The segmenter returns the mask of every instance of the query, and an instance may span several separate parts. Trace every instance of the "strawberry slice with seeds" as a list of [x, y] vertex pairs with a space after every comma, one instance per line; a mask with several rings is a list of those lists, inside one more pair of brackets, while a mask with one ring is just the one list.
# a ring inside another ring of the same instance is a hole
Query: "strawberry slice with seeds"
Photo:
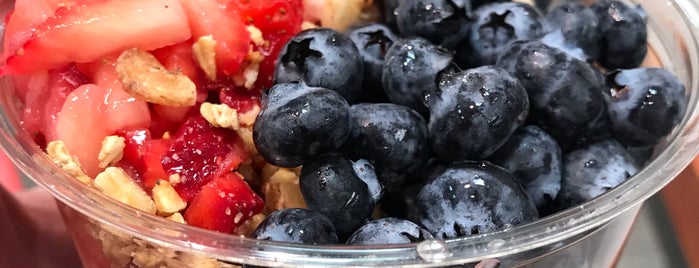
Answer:
[[197, 40], [201, 37], [210, 36], [216, 41], [215, 50], [215, 54], [217, 69], [221, 74], [230, 75], [236, 73], [240, 67], [249, 50], [249, 45], [250, 37], [240, 16], [236, 11], [228, 12], [225, 5], [219, 0], [181, 0], [183, 6], [186, 12], [192, 32], [193, 39]]
[[211, 126], [200, 114], [194, 114], [185, 121], [173, 138], [173, 143], [169, 150], [162, 158], [162, 164], [166, 172], [171, 175], [179, 174], [180, 182], [173, 185], [176, 190], [185, 201], [191, 200], [203, 185], [209, 182], [211, 178], [220, 176], [236, 169], [238, 165], [249, 157], [249, 153], [245, 150], [245, 146], [242, 140], [235, 131]]
[[197, 194], [185, 212], [184, 217], [187, 223], [194, 226], [225, 233], [232, 233], [235, 228], [249, 219], [254, 215], [260, 213], [264, 207], [264, 202], [249, 186], [238, 173], [229, 172], [213, 179], [208, 183], [202, 187], [201, 191]]
[[163, 168], [161, 163], [162, 157], [169, 149], [172, 143], [171, 139], [152, 139], [149, 131], [145, 129], [133, 129], [135, 130], [123, 131], [118, 132], [119, 135], [125, 138], [126, 146], [124, 149], [124, 156], [122, 160], [128, 162], [135, 170], [138, 174], [138, 177], [143, 188], [149, 191], [153, 188], [159, 179], [168, 179], [168, 175]]
[[71, 62], [92, 62], [103, 56], [134, 47], [146, 50], [150, 50], [178, 43], [189, 39], [191, 35], [185, 14], [178, 0], [121, 0], [119, 1], [90, 1], [80, 4], [59, 7], [53, 16], [47, 19], [33, 30], [31, 37], [10, 55], [0, 71], [3, 74], [16, 74], [27, 73], [59, 67]]

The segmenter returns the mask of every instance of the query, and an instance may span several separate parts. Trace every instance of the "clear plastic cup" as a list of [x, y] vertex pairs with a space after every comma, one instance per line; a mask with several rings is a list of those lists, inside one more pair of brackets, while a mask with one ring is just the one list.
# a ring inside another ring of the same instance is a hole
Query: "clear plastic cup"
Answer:
[[254, 265], [275, 267], [322, 266], [327, 267], [382, 266], [439, 267], [454, 265], [470, 266], [497, 259], [503, 267], [609, 267], [615, 262], [643, 201], [658, 191], [677, 175], [692, 160], [699, 150], [699, 29], [699, 3], [693, 0], [637, 0], [630, 2], [644, 5], [649, 17], [649, 44], [656, 53], [662, 65], [676, 74], [686, 85], [689, 104], [682, 121], [666, 139], [657, 146], [652, 161], [637, 174], [620, 186], [589, 202], [532, 223], [496, 232], [445, 241], [426, 241], [414, 244], [387, 246], [316, 246], [269, 242], [222, 234], [176, 223], [165, 219], [143, 213], [115, 201], [72, 178], [56, 167], [18, 126], [17, 102], [9, 79], [1, 79], [0, 109], [0, 145], [11, 157], [15, 164], [33, 180], [54, 195], [73, 237], [85, 267], [229, 267], [245, 263]]

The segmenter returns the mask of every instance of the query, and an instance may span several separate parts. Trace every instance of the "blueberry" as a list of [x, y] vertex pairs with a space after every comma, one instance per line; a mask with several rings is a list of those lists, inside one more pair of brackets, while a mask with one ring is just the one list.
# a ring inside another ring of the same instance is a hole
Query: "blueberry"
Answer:
[[294, 167], [300, 165], [314, 156], [338, 149], [346, 140], [350, 134], [349, 121], [349, 105], [341, 95], [334, 91], [326, 89], [309, 87], [302, 83], [278, 84], [272, 87], [267, 94], [262, 96], [262, 108], [253, 127], [253, 140], [258, 151], [271, 164], [284, 167]]
[[538, 213], [535, 206], [523, 190], [505, 170], [488, 162], [472, 162], [468, 161], [451, 166], [421, 189], [418, 195], [417, 206], [420, 213], [420, 224], [432, 233], [438, 238], [452, 238], [480, 234], [510, 226], [527, 223], [538, 218]]
[[338, 238], [335, 232], [335, 228], [328, 218], [323, 215], [307, 209], [297, 208], [285, 208], [273, 212], [266, 217], [258, 226], [252, 235], [255, 239], [310, 244], [338, 244]]
[[465, 39], [468, 29], [467, 25], [468, 21], [467, 14], [471, 13], [471, 5], [470, 0], [403, 0], [398, 2], [396, 13], [397, 14], [396, 21], [399, 33], [405, 37], [410, 37], [417, 36], [422, 37], [436, 44], [448, 47], [454, 47]]
[[564, 174], [562, 182], [562, 186], [556, 201], [560, 208], [565, 208], [572, 207], [590, 200], [604, 193], [608, 190], [617, 186], [636, 173], [638, 169], [634, 159], [627, 153], [622, 145], [617, 141], [613, 139], [607, 139], [564, 155]]
[[334, 225], [338, 235], [341, 239], [345, 239], [370, 219], [374, 206], [373, 199], [367, 185], [358, 177], [353, 168], [353, 163], [348, 159], [336, 153], [330, 153], [318, 157], [314, 160], [304, 164], [301, 171], [299, 182], [301, 192], [309, 208], [328, 217]]
[[599, 23], [599, 30], [601, 38], [599, 63], [607, 69], [628, 68], [634, 68], [639, 66], [645, 58], [647, 51], [647, 35], [646, 20], [640, 7], [636, 9], [632, 8], [617, 0], [599, 0], [591, 6], [592, 11], [597, 15]]
[[303, 31], [291, 38], [284, 46], [280, 52], [278, 61], [275, 70], [274, 79], [275, 83], [283, 83], [303, 81], [311, 87], [321, 87], [337, 91], [350, 102], [355, 101], [361, 93], [361, 84], [363, 73], [361, 57], [355, 44], [347, 37], [341, 33], [329, 28], [316, 28]]
[[518, 183], [523, 186], [525, 190], [537, 207], [541, 208], [551, 203], [556, 197], [560, 189], [561, 179], [562, 156], [560, 148], [555, 140], [542, 129], [533, 125], [528, 125], [518, 129], [510, 138], [490, 159], [494, 163], [502, 167], [509, 172]]
[[527, 92], [530, 99], [531, 111], [529, 118], [531, 122], [539, 126], [556, 139], [564, 152], [570, 151], [590, 143], [601, 140], [609, 136], [604, 99], [601, 90], [604, 86], [604, 77], [587, 63], [572, 57], [560, 50], [543, 44], [537, 41], [516, 42], [498, 59], [498, 65], [506, 69], [521, 82]]
[[570, 43], [573, 47], [577, 47], [583, 50], [589, 59], [598, 59], [600, 51], [600, 35], [598, 27], [598, 18], [591, 9], [579, 2], [568, 2], [553, 9], [545, 16], [548, 24], [552, 30], [560, 30], [566, 43]]
[[377, 245], [398, 244], [402, 244], [418, 242], [428, 239], [432, 239], [433, 237], [428, 231], [420, 227], [414, 223], [403, 219], [391, 217], [386, 217], [369, 222], [361, 227], [351, 235], [346, 244], [365, 245]]
[[368, 159], [375, 168], [382, 185], [389, 191], [402, 183], [404, 174], [414, 171], [425, 163], [429, 155], [429, 147], [426, 121], [418, 113], [407, 107], [390, 103], [379, 103], [375, 104], [358, 104], [351, 106], [350, 111], [351, 130], [350, 136], [341, 149], [346, 155], [353, 159]]
[[504, 69], [492, 66], [485, 66], [442, 76], [439, 83], [439, 88], [427, 96], [427, 102], [430, 112], [428, 127], [433, 152], [442, 159], [448, 161], [479, 160], [487, 158], [499, 148], [519, 126], [525, 122], [529, 107], [527, 93], [518, 80], [509, 75]]
[[397, 29], [397, 8], [399, 4], [402, 0], [386, 0], [382, 1], [378, 1], [379, 5], [380, 5], [383, 16], [383, 22], [389, 27], [393, 29]]
[[397, 41], [398, 37], [388, 28], [384, 24], [372, 23], [350, 28], [346, 34], [355, 44], [359, 50], [359, 53], [362, 60], [364, 73], [363, 75], [362, 94], [359, 101], [382, 102], [389, 102], [382, 88], [381, 79], [384, 61], [386, 54], [393, 43]]
[[594, 59], [587, 55], [582, 49], [566, 40], [566, 39], [561, 30], [555, 30], [550, 32], [540, 39], [540, 42], [551, 47], [559, 49], [564, 52], [573, 57], [586, 62], [592, 62]]
[[474, 22], [472, 23], [469, 35], [466, 40], [467, 46], [458, 52], [466, 55], [460, 57], [463, 66], [470, 67], [493, 64], [496, 62], [498, 56], [512, 43], [519, 40], [532, 40], [541, 38], [544, 34], [544, 19], [540, 12], [530, 5], [516, 2], [500, 2], [483, 5], [474, 11]]
[[380, 200], [384, 193], [383, 188], [380, 183], [375, 170], [374, 166], [367, 160], [363, 159], [358, 160], [353, 162], [353, 168], [355, 173], [367, 186], [370, 194], [374, 203], [376, 203]]
[[639, 68], [635, 69], [615, 71], [608, 74], [607, 79], [608, 92], [605, 92], [605, 98], [611, 123], [611, 127], [614, 137], [623, 144], [631, 146], [648, 146], [656, 144], [659, 139], [669, 134], [673, 127], [679, 123], [685, 111], [688, 104], [683, 83], [673, 74], [666, 69], [658, 68]]
[[382, 77], [383, 88], [391, 102], [409, 107], [424, 115], [428, 113], [425, 106], [423, 96], [425, 92], [432, 90], [436, 87], [435, 82], [438, 73], [450, 67], [452, 62], [453, 54], [449, 51], [437, 46], [422, 38], [415, 37], [398, 40], [389, 50], [384, 63]]

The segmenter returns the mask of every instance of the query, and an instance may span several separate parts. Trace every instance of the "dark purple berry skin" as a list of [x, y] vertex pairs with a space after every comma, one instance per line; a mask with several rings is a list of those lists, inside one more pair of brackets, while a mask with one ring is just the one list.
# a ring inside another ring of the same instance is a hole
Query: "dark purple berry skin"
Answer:
[[437, 238], [453, 238], [479, 234], [533, 221], [539, 217], [535, 206], [524, 191], [505, 170], [488, 162], [463, 162], [449, 167], [442, 173], [423, 187], [418, 194], [417, 206], [420, 213], [419, 223], [428, 230]]
[[495, 164], [499, 165], [509, 172], [518, 183], [523, 186], [525, 190], [537, 207], [541, 208], [548, 205], [556, 198], [561, 186], [562, 170], [562, 156], [560, 148], [555, 140], [542, 129], [533, 125], [528, 125], [518, 129], [510, 138], [490, 159]]
[[499, 58], [498, 64], [519, 80], [526, 90], [530, 99], [531, 112], [529, 116], [530, 122], [539, 126], [556, 139], [564, 152], [576, 149], [593, 142], [601, 140], [609, 136], [604, 98], [601, 90], [604, 86], [604, 77], [593, 69], [589, 64], [566, 54], [560, 50], [547, 46], [537, 41], [517, 42]]
[[346, 244], [363, 245], [378, 245], [401, 244], [405, 244], [423, 241], [427, 239], [432, 239], [433, 237], [428, 231], [414, 223], [403, 219], [391, 217], [385, 217], [370, 222], [361, 227], [351, 235]]
[[341, 95], [335, 91], [321, 88], [308, 87], [303, 83], [291, 83], [287, 84], [278, 84], [272, 87], [267, 94], [262, 97], [262, 108], [253, 127], [253, 140], [258, 151], [271, 164], [284, 167], [293, 167], [298, 166], [320, 154], [336, 150], [346, 141], [350, 133], [349, 120], [349, 105]]
[[429, 146], [427, 128], [427, 123], [423, 117], [408, 107], [390, 103], [381, 103], [371, 104], [354, 104], [350, 109], [350, 121], [351, 127], [350, 136], [340, 150], [352, 159], [366, 159], [372, 163], [375, 168], [379, 179], [388, 192], [402, 184], [406, 173], [412, 172], [423, 166], [429, 156]]
[[647, 34], [646, 19], [643, 14], [645, 13], [639, 6], [635, 9], [628, 6], [621, 1], [613, 0], [598, 0], [591, 7], [592, 11], [597, 15], [599, 24], [599, 30], [601, 37], [601, 45], [600, 56], [598, 60], [601, 65], [608, 69], [627, 68], [634, 68], [639, 66], [645, 58], [647, 53]]
[[338, 238], [335, 232], [335, 228], [328, 218], [320, 214], [307, 209], [297, 208], [285, 208], [273, 212], [266, 217], [258, 226], [252, 235], [255, 239], [283, 242], [287, 242], [309, 244], [338, 244]]
[[559, 30], [562, 32], [565, 42], [582, 49], [589, 59], [595, 59], [599, 58], [600, 50], [600, 37], [598, 25], [598, 18], [591, 9], [579, 2], [568, 2], [553, 9], [546, 15], [546, 19], [551, 30]]
[[382, 78], [383, 87], [386, 94], [391, 102], [409, 107], [424, 115], [428, 114], [424, 102], [424, 95], [426, 92], [433, 91], [436, 87], [435, 81], [438, 73], [452, 66], [453, 53], [437, 46], [422, 38], [416, 37], [412, 37], [399, 40], [389, 50], [384, 63]]
[[304, 81], [308, 85], [314, 87], [321, 87], [337, 91], [349, 102], [354, 102], [360, 96], [363, 71], [362, 61], [358, 50], [354, 43], [346, 36], [341, 33], [329, 28], [316, 28], [303, 31], [291, 38], [280, 51], [279, 58], [275, 70], [274, 83], [284, 83]]
[[320, 213], [328, 217], [335, 227], [338, 235], [343, 241], [358, 228], [370, 220], [374, 205], [373, 197], [366, 183], [355, 173], [352, 162], [340, 154], [330, 153], [318, 157], [312, 161], [304, 163], [299, 180], [300, 189], [309, 209]]
[[438, 157], [446, 161], [453, 162], [468, 160], [479, 160], [487, 158], [499, 148], [519, 126], [525, 122], [529, 109], [529, 103], [526, 92], [518, 80], [509, 75], [503, 68], [492, 66], [484, 66], [455, 73], [443, 75], [440, 80], [438, 89], [428, 94], [427, 98], [430, 114], [428, 128], [433, 151]]
[[561, 190], [556, 201], [560, 209], [564, 209], [581, 204], [592, 199], [621, 184], [638, 171], [638, 167], [634, 159], [628, 154], [620, 143], [613, 139], [608, 139], [564, 155], [564, 173]]
[[460, 64], [468, 68], [477, 66], [495, 64], [498, 56], [514, 42], [524, 40], [535, 40], [540, 38], [545, 34], [544, 23], [544, 17], [539, 11], [530, 5], [516, 2], [499, 2], [483, 5], [474, 11], [474, 16], [469, 35], [465, 42], [468, 46], [459, 48], [458, 54], [464, 54], [459, 56]]
[[471, 14], [471, 5], [470, 0], [406, 0], [399, 1], [396, 10], [397, 15], [396, 20], [398, 31], [402, 37], [422, 37], [436, 44], [446, 47], [453, 47], [463, 41], [467, 34], [468, 30], [468, 19], [467, 14]]
[[363, 72], [362, 94], [359, 98], [359, 102], [388, 102], [388, 99], [383, 90], [381, 82], [384, 60], [389, 48], [400, 38], [383, 24], [375, 23], [353, 26], [347, 30], [346, 34], [355, 44], [359, 50], [359, 53], [362, 60], [364, 73]]
[[628, 146], [648, 146], [655, 145], [659, 139], [667, 135], [680, 122], [688, 104], [688, 100], [685, 96], [685, 88], [682, 82], [673, 74], [666, 69], [658, 68], [639, 68], [635, 69], [614, 71], [607, 75], [607, 85], [609, 89], [605, 95], [613, 136], [621, 143]]

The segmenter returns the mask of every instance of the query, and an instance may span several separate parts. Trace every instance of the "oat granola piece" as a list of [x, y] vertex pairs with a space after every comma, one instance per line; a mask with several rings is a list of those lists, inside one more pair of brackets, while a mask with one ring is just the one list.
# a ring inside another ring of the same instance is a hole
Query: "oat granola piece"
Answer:
[[86, 184], [90, 184], [93, 180], [85, 174], [81, 167], [77, 158], [69, 152], [65, 145], [63, 141], [57, 140], [49, 142], [47, 146], [46, 151], [50, 159], [59, 167], [71, 176]]
[[255, 45], [259, 46], [263, 46], [266, 44], [266, 40], [263, 37], [262, 33], [260, 29], [254, 26], [250, 25], [251, 26], [247, 26], [246, 30], [250, 33], [251, 40]]
[[238, 115], [238, 118], [240, 125], [245, 126], [253, 126], [256, 119], [261, 110], [260, 106], [258, 105], [254, 105], [251, 109], [245, 112]]
[[267, 211], [273, 211], [285, 208], [308, 208], [299, 187], [299, 176], [292, 170], [285, 168], [280, 168], [264, 183], [262, 190], [265, 198], [265, 202]]
[[121, 160], [123, 156], [123, 151], [126, 145], [124, 137], [114, 135], [112, 136], [108, 136], [102, 141], [102, 145], [100, 151], [98, 155], [99, 167], [101, 168], [105, 168], [110, 165], [114, 164]]
[[320, 27], [320, 26], [313, 22], [309, 21], [303, 21], [301, 25], [301, 29], [304, 30], [306, 30]]
[[181, 178], [179, 174], [175, 173], [177, 174], [173, 174], [168, 177], [168, 180], [171, 185], [176, 185], [180, 183], [181, 182]]
[[200, 107], [200, 112], [203, 117], [208, 122], [214, 127], [225, 128], [236, 130], [240, 128], [239, 119], [239, 115], [236, 109], [231, 108], [225, 104], [213, 104], [208, 102], [204, 102]]
[[169, 215], [173, 213], [178, 212], [183, 209], [187, 206], [187, 202], [182, 199], [169, 182], [165, 180], [158, 180], [152, 190], [152, 194], [155, 205], [159, 213], [165, 215]]
[[252, 89], [258, 77], [260, 63], [265, 59], [264, 55], [258, 51], [253, 51], [251, 50], [246, 56], [239, 72], [233, 75], [233, 80], [235, 85], [244, 87], [247, 89]]
[[343, 32], [358, 20], [367, 1], [365, 0], [325, 0], [323, 4], [321, 16], [320, 20], [322, 27], [328, 27]]
[[95, 187], [107, 195], [121, 202], [151, 214], [155, 214], [157, 209], [155, 203], [148, 195], [123, 169], [116, 167], [108, 167], [96, 177], [93, 183]]
[[204, 72], [209, 80], [214, 81], [217, 79], [217, 73], [216, 54], [215, 50], [216, 42], [211, 35], [209, 35], [200, 37], [192, 46], [192, 49], [195, 59], [199, 66]]
[[186, 224], [185, 218], [184, 220], [182, 213], [176, 212], [171, 215], [167, 217], [166, 218], [173, 221], [184, 224]]
[[234, 234], [246, 236], [251, 236], [252, 234], [258, 226], [266, 217], [264, 214], [256, 214], [248, 220], [246, 221], [234, 230]]
[[196, 101], [196, 85], [185, 75], [178, 71], [173, 71], [167, 70], [151, 53], [138, 49], [131, 49], [122, 53], [116, 61], [116, 69], [119, 79], [123, 84], [126, 91], [133, 96], [147, 102], [169, 106], [180, 107], [186, 107], [193, 106]]

